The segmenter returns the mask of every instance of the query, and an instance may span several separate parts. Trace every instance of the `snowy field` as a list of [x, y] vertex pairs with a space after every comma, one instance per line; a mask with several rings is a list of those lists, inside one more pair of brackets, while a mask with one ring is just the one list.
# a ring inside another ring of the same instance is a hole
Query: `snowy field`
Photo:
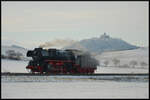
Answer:
[[98, 67], [96, 71], [94, 72], [97, 73], [149, 73], [149, 70], [148, 69], [144, 69], [132, 68], [122, 68], [108, 67]]
[[2, 92], [1, 90], [2, 98], [148, 98], [149, 96], [149, 89], [148, 82], [123, 82], [105, 81], [102, 80], [98, 81], [78, 81], [54, 82], [2, 82], [1, 87], [2, 85]]
[[[148, 81], [144, 82], [138, 82], [118, 81], [111, 81], [101, 80], [75, 79], [68, 79], [64, 81], [65, 80], [59, 79], [52, 79], [54, 80], [48, 82], [46, 81], [26, 82], [4, 81], [3, 80], [1, 84], [2, 88], [1, 92], [2, 96], [2, 98], [148, 98], [149, 96], [149, 85]], [[2, 72], [27, 72], [24, 67], [29, 63], [26, 61], [21, 61], [3, 60], [2, 58]], [[103, 67], [98, 67], [98, 68], [95, 73], [128, 73], [126, 72], [133, 73], [148, 73], [148, 69], [125, 68]]]
[[[126, 66], [131, 67], [133, 66], [129, 63], [131, 63], [133, 61], [137, 62], [137, 66], [136, 64], [135, 68], [149, 68], [149, 48], [147, 47], [148, 48], [144, 47], [146, 48], [140, 48], [132, 50], [117, 51], [105, 52], [101, 53], [103, 54], [96, 55], [96, 57], [100, 62], [101, 65], [105, 65], [104, 62], [107, 61], [108, 61], [108, 65], [106, 66], [114, 66], [114, 62], [111, 60], [116, 59], [120, 61], [119, 65], [121, 66], [119, 67], [128, 67]], [[141, 62], [144, 62], [148, 65], [144, 66], [141, 66]]]
[[[56, 78], [49, 81], [31, 81], [27, 82], [7, 81], [2, 81], [1, 86], [2, 86], [1, 95], [2, 93], [2, 98], [148, 98], [149, 96], [149, 85], [148, 81], [141, 82], [127, 81], [113, 81], [99, 80], [79, 79], [60, 79]], [[2, 60], [2, 72], [27, 72], [24, 67], [26, 66], [28, 62], [26, 61], [18, 61], [6, 60]], [[124, 68], [104, 67], [98, 67], [98, 68], [95, 73], [148, 73], [148, 69]]]
[[18, 72], [22, 73], [27, 72], [25, 68], [28, 64], [28, 61], [21, 61], [11, 60], [1, 59], [1, 72]]
[[[28, 61], [21, 61], [7, 60], [2, 59], [1, 62], [2, 63], [1, 66], [1, 71], [4, 72], [16, 72], [23, 73], [27, 73], [27, 70], [24, 68], [28, 65]], [[144, 69], [140, 68], [125, 68], [111, 67], [98, 67], [96, 71], [94, 72], [97, 73], [148, 73], [148, 68]]]
[[[104, 98], [114, 98], [112, 99], [119, 98], [149, 98], [149, 82], [147, 81], [121, 81], [101, 80], [77, 79], [64, 79], [66, 80], [59, 78], [55, 78], [50, 81], [30, 81], [26, 82], [22, 81], [17, 82], [17, 81], [4, 80], [3, 82], [3, 79], [1, 84], [2, 88], [1, 93], [3, 98], [53, 98]], [[115, 52], [107, 52], [100, 55], [97, 55], [97, 59], [98, 59], [102, 62], [106, 60], [109, 60], [109, 66], [113, 65], [114, 64], [110, 61], [114, 58], [116, 58], [120, 60], [120, 64], [129, 64], [130, 61], [133, 60], [137, 61], [138, 63], [137, 67], [133, 68], [131, 67], [127, 68], [117, 67], [105, 67], [99, 66], [95, 72], [96, 73], [149, 73], [149, 67], [148, 60], [149, 58], [148, 53], [148, 49], [136, 49], [138, 50], [134, 50]], [[25, 70], [26, 65], [27, 67], [28, 61], [19, 61], [7, 60], [1, 59], [2, 64], [1, 65], [1, 71], [4, 72], [12, 72], [27, 73], [26, 68]], [[140, 61], [141, 63], [142, 61], [146, 62], [148, 65], [144, 68], [139, 65]]]

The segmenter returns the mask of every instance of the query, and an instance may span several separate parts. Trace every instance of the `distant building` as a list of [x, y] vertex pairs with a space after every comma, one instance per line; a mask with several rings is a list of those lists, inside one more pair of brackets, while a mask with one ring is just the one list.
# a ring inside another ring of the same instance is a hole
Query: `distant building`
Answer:
[[111, 37], [108, 35], [106, 35], [105, 31], [104, 34], [100, 36], [100, 39], [109, 39]]

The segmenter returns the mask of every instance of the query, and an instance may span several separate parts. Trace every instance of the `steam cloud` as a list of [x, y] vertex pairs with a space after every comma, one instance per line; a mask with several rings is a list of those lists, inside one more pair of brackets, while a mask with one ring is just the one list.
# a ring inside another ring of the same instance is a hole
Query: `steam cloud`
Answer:
[[95, 68], [99, 65], [99, 61], [95, 59], [95, 58], [90, 55], [91, 54], [87, 52], [83, 54], [81, 58], [81, 67], [90, 67]]
[[98, 64], [99, 66], [99, 61], [93, 57], [90, 53], [90, 52], [76, 51], [72, 52], [77, 56], [80, 56], [80, 59], [77, 59], [76, 63], [81, 65], [81, 67], [86, 67], [97, 68]]
[[62, 46], [62, 47], [70, 45], [76, 42], [74, 40], [70, 40], [66, 39], [67, 40], [61, 39], [56, 39], [50, 42], [45, 42], [45, 43], [40, 45], [39, 47], [43, 48], [46, 47], [58, 46]]

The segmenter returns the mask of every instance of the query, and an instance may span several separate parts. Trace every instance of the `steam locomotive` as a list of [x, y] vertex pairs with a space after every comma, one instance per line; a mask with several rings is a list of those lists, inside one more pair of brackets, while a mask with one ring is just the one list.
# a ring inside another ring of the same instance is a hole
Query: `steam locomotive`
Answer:
[[82, 51], [73, 49], [60, 50], [58, 49], [50, 49], [36, 48], [33, 50], [29, 50], [27, 53], [27, 57], [32, 57], [32, 61], [31, 59], [26, 67], [27, 70], [32, 73], [38, 73], [45, 74], [43, 73], [56, 74], [92, 74], [97, 69], [97, 65], [99, 64], [97, 60], [92, 57], [91, 56], [89, 53], [86, 53]]

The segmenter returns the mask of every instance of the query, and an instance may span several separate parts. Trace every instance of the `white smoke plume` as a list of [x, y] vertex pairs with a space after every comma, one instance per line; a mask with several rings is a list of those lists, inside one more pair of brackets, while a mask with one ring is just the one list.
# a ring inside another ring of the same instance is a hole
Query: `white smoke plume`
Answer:
[[66, 46], [70, 45], [76, 42], [74, 40], [64, 39], [55, 39], [55, 40], [48, 42], [46, 42], [40, 45], [39, 47], [44, 48], [49, 48], [55, 46], [63, 47]]

